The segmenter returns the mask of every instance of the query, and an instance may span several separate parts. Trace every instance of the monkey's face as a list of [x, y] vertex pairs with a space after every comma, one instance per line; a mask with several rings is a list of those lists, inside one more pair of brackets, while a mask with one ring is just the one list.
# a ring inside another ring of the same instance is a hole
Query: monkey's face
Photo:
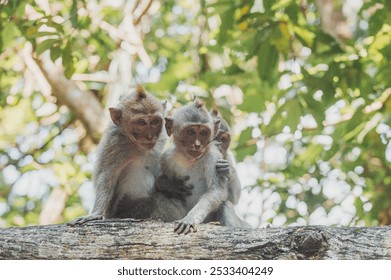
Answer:
[[205, 125], [198, 124], [196, 125], [189, 125], [184, 127], [179, 131], [178, 135], [174, 135], [175, 141], [177, 143], [178, 147], [188, 158], [193, 160], [201, 158], [206, 151], [208, 146], [211, 141], [211, 131], [209, 127]]
[[230, 144], [231, 138], [229, 132], [219, 131], [215, 139], [216, 140], [218, 145], [221, 152], [225, 153], [228, 149]]
[[141, 147], [147, 150], [152, 149], [156, 143], [159, 137], [160, 133], [162, 129], [163, 121], [162, 117], [159, 115], [141, 115], [130, 119], [127, 126], [125, 127], [126, 133], [133, 142], [135, 142]]

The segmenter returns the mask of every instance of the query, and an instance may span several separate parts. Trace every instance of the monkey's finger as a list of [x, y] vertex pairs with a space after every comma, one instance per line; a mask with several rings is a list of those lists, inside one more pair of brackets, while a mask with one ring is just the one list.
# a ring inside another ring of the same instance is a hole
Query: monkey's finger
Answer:
[[217, 164], [225, 164], [229, 165], [229, 161], [225, 159], [218, 159], [217, 162]]
[[186, 235], [190, 233], [192, 228], [192, 225], [188, 224], [187, 226], [186, 224], [186, 227], [183, 233], [185, 234], [183, 235]]
[[178, 178], [180, 181], [185, 182], [189, 180], [190, 178], [190, 176], [188, 175], [184, 176], [182, 176]]
[[176, 221], [178, 222], [175, 222], [174, 232], [177, 232], [182, 225], [182, 222], [180, 221]]
[[222, 168], [229, 168], [230, 165], [226, 163], [216, 163], [216, 167], [217, 169]]
[[186, 231], [183, 233], [186, 235], [191, 232], [193, 232], [193, 233], [197, 232], [197, 230], [193, 224], [189, 224], [187, 227]]
[[178, 227], [175, 227], [177, 228], [173, 231], [176, 232], [178, 234], [180, 234], [184, 232], [186, 228], [186, 224], [182, 223], [180, 223]]
[[84, 218], [80, 218], [76, 219], [67, 223], [68, 226], [72, 226], [81, 225], [87, 222], [87, 221], [89, 221]]
[[230, 166], [228, 165], [217, 165], [216, 167], [217, 171], [221, 171], [219, 170], [225, 171], [229, 171]]
[[90, 216], [78, 218], [68, 223], [68, 225], [73, 226], [77, 225], [81, 225], [92, 221], [101, 220], [103, 219], [103, 216], [101, 215], [92, 215], [94, 216]]
[[225, 175], [229, 174], [230, 169], [228, 168], [217, 168], [217, 170], [216, 170], [219, 176], [220, 175]]
[[216, 169], [225, 168], [229, 168], [230, 166], [229, 162], [224, 160], [225, 161], [218, 161], [216, 164]]

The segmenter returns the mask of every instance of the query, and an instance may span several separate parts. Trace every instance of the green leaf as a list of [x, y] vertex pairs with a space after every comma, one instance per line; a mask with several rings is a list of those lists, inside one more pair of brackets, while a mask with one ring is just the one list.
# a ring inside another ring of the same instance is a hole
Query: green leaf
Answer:
[[53, 62], [55, 62], [60, 56], [61, 58], [62, 52], [59, 46], [55, 46], [57, 47], [52, 47], [50, 51], [50, 57]]
[[252, 133], [253, 129], [252, 127], [248, 127], [248, 128], [241, 132], [238, 143], [238, 145], [235, 150], [236, 152], [236, 158], [238, 161], [242, 161], [246, 156], [251, 155], [252, 155], [257, 151], [256, 140], [252, 138]]
[[301, 94], [297, 97], [299, 97], [300, 104], [304, 107], [305, 110], [309, 112], [313, 116], [317, 123], [318, 127], [323, 127], [323, 122], [325, 119], [325, 109], [324, 102], [320, 102], [314, 99], [311, 95], [307, 94]]
[[63, 59], [64, 73], [67, 78], [70, 79], [73, 74], [75, 69], [74, 66], [73, 60], [72, 51], [71, 41], [69, 40], [67, 43], [63, 53]]
[[265, 110], [265, 101], [262, 95], [262, 89], [261, 91], [258, 84], [254, 85], [256, 86], [250, 86], [244, 90], [244, 99], [243, 103], [238, 106], [238, 110], [239, 109], [245, 112], [261, 112]]
[[36, 51], [38, 55], [51, 48], [54, 46], [60, 45], [59, 44], [59, 39], [48, 39], [43, 41], [37, 46]]
[[274, 82], [273, 81], [272, 77], [273, 78], [276, 71], [277, 64], [278, 60], [278, 52], [274, 45], [270, 44], [270, 42], [266, 40], [261, 46], [258, 52], [258, 61], [257, 68], [260, 79], [263, 80], [267, 81], [270, 83]]
[[285, 7], [289, 5], [292, 1], [293, 0], [281, 0], [277, 1], [272, 1], [275, 2], [274, 5], [272, 5], [271, 9], [274, 10], [280, 9]]
[[273, 32], [271, 38], [274, 44], [274, 45], [278, 51], [279, 52], [286, 55], [290, 52], [291, 48], [291, 44], [290, 40], [291, 36], [288, 27], [288, 23], [283, 21], [282, 21], [278, 23], [278, 24], [273, 30]]
[[291, 132], [295, 132], [297, 129], [297, 125], [299, 124], [301, 115], [302, 115], [302, 112], [300, 104], [296, 98], [288, 101], [286, 105], [286, 113], [287, 111], [286, 118], [286, 124], [291, 130]]
[[315, 34], [310, 31], [306, 28], [304, 28], [297, 26], [295, 26], [294, 25], [293, 30], [296, 36], [303, 45], [307, 47], [312, 48], [315, 37]]
[[14, 38], [20, 36], [20, 32], [15, 23], [11, 22], [6, 22], [5, 24], [1, 22], [3, 29], [0, 34], [1, 36], [1, 44], [3, 47], [2, 49], [1, 47], [0, 51], [3, 51], [7, 46], [12, 44], [14, 42]]
[[304, 164], [305, 167], [308, 168], [315, 164], [321, 157], [320, 155], [323, 151], [323, 146], [319, 144], [310, 144], [307, 149], [298, 156], [295, 160], [296, 161], [300, 164]]
[[72, 0], [72, 3], [70, 11], [70, 17], [71, 23], [73, 28], [78, 28], [78, 23], [77, 2], [79, 1], [75, 0]]
[[221, 22], [220, 31], [218, 35], [217, 39], [220, 44], [224, 43], [229, 37], [228, 32], [233, 29], [234, 26], [235, 10], [234, 6], [231, 6], [225, 10], [220, 14]]
[[301, 12], [299, 7], [297, 3], [294, 1], [292, 1], [286, 8], [286, 10], [285, 10], [290, 20], [294, 23], [298, 23], [299, 16]]

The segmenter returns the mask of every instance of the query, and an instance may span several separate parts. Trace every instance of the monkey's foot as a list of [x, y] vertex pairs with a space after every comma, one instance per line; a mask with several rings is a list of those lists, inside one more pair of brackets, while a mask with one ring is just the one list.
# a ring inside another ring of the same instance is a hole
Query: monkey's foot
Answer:
[[88, 216], [77, 218], [67, 223], [68, 227], [69, 226], [83, 225], [84, 224], [92, 221], [103, 220], [103, 215], [90, 215], [92, 216]]
[[230, 169], [230, 166], [229, 161], [228, 161], [224, 159], [219, 159], [216, 164], [216, 169], [218, 174], [221, 175], [227, 175]]
[[184, 219], [182, 220], [180, 220], [176, 222], [175, 221], [175, 225], [174, 232], [178, 234], [182, 234], [182, 233], [186, 235], [191, 232], [195, 232], [198, 230], [194, 227], [196, 226], [192, 223], [188, 223], [184, 221]]

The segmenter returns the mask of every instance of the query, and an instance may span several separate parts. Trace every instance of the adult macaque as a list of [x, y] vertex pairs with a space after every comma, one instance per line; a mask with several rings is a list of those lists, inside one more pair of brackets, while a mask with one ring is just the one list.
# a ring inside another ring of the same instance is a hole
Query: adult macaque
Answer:
[[96, 190], [95, 201], [91, 215], [71, 221], [70, 225], [82, 224], [89, 221], [117, 217], [119, 202], [127, 198], [133, 200], [148, 198], [155, 191], [155, 180], [160, 171], [159, 161], [167, 136], [163, 128], [164, 120], [164, 108], [160, 101], [139, 86], [135, 92], [124, 98], [116, 108], [109, 108], [113, 123], [106, 131], [99, 145], [93, 180]]

